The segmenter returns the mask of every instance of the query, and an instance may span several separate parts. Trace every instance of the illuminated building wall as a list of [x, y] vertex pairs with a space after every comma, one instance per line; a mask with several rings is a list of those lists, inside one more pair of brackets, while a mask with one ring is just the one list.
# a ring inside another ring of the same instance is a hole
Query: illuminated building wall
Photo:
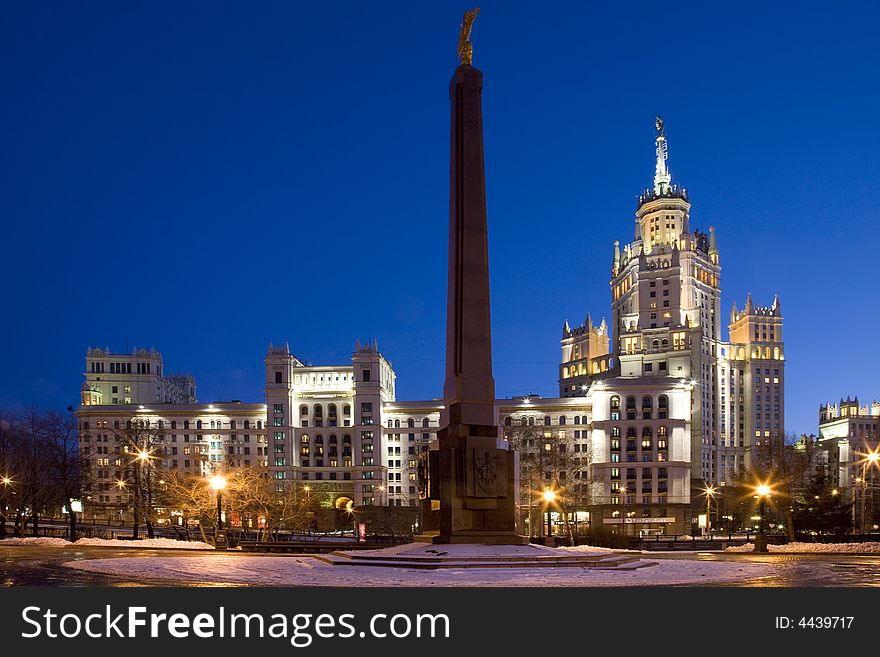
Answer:
[[[662, 122], [658, 117], [654, 186], [641, 194], [636, 208], [633, 241], [622, 246], [614, 241], [610, 282], [612, 301], [610, 326], [595, 328], [589, 322], [573, 329], [566, 323], [563, 334], [559, 385], [560, 397], [587, 396], [593, 382], [612, 377], [679, 380], [694, 385], [689, 438], [693, 483], [724, 483], [748, 463], [753, 443], [784, 436], [784, 360], [779, 301], [768, 308], [753, 307], [750, 296], [745, 310], [731, 318], [731, 344], [722, 340], [719, 250], [714, 226], [706, 233], [691, 228], [691, 206], [686, 189], [674, 184], [667, 168], [667, 142]], [[606, 341], [611, 331], [611, 353], [602, 350], [601, 338]]]
[[196, 386], [194, 378], [187, 374], [165, 375], [162, 354], [154, 349], [134, 349], [130, 354], [112, 353], [109, 349], [89, 348], [86, 355], [86, 366], [81, 393], [81, 403], [88, 406], [168, 403], [179, 404], [191, 404], [196, 402]]

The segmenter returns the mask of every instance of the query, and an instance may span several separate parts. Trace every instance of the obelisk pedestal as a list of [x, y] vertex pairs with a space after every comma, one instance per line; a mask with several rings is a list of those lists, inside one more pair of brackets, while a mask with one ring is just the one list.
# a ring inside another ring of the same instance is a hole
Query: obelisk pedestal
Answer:
[[497, 419], [491, 357], [488, 251], [481, 101], [482, 73], [468, 64], [462, 64], [456, 70], [450, 85], [451, 115], [449, 257], [447, 318], [446, 378], [444, 388], [444, 405], [438, 437], [420, 463], [420, 499], [423, 535], [421, 539], [441, 543], [525, 544], [529, 539], [517, 532], [518, 455], [503, 438]]

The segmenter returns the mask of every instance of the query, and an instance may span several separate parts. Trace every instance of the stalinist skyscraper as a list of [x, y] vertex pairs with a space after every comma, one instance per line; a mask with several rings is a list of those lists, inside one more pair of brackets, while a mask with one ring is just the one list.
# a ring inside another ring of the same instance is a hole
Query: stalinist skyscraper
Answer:
[[611, 377], [666, 377], [686, 380], [692, 383], [691, 450], [691, 479], [709, 483], [722, 483], [747, 464], [753, 449], [769, 440], [780, 439], [784, 436], [783, 353], [780, 306], [777, 299], [769, 308], [754, 307], [750, 294], [744, 311], [732, 310], [730, 329], [732, 343], [722, 341], [721, 316], [720, 261], [714, 226], [703, 232], [690, 226], [691, 203], [686, 188], [674, 183], [667, 164], [668, 149], [664, 122], [656, 117], [656, 161], [653, 186], [641, 193], [635, 214], [633, 241], [622, 246], [614, 241], [610, 281], [612, 300], [611, 323], [594, 326], [590, 317], [581, 327], [563, 329], [560, 395], [564, 397], [585, 396], [593, 380]]

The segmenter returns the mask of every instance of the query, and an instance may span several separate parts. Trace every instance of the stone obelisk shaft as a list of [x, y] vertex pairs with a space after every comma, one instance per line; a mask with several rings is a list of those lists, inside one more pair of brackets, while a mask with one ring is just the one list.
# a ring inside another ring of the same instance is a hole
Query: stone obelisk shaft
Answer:
[[483, 73], [469, 65], [461, 65], [456, 70], [450, 84], [451, 116], [449, 250], [446, 374], [444, 389], [445, 415], [443, 424], [496, 425], [494, 379], [492, 375], [487, 223], [481, 97]]

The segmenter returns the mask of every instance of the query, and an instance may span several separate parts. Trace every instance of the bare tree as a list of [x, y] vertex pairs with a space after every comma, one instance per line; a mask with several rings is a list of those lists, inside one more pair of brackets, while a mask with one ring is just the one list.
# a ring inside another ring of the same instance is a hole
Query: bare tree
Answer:
[[135, 417], [126, 421], [125, 427], [121, 429], [122, 456], [126, 468], [127, 482], [133, 492], [132, 498], [133, 512], [133, 538], [137, 539], [139, 535], [139, 525], [142, 517], [146, 528], [148, 538], [155, 538], [154, 519], [156, 483], [159, 479], [154, 461], [160, 452], [164, 438], [164, 431], [157, 425], [153, 425], [149, 419]]
[[575, 540], [577, 512], [588, 510], [591, 503], [591, 494], [587, 479], [591, 457], [588, 443], [582, 445], [574, 439], [574, 431], [566, 425], [529, 424], [530, 415], [512, 416], [510, 425], [504, 427], [505, 437], [519, 454], [520, 464], [520, 502], [526, 506], [528, 511], [530, 534], [535, 535], [535, 520], [543, 527], [543, 512], [546, 508], [542, 496], [543, 489], [552, 489], [556, 496], [553, 504], [560, 513], [566, 533], [571, 541]]
[[87, 457], [81, 453], [76, 418], [69, 413], [64, 414], [50, 410], [45, 416], [45, 468], [43, 477], [52, 487], [52, 493], [56, 501], [67, 508], [69, 524], [69, 540], [73, 542], [77, 539], [77, 518], [73, 502], [81, 500], [85, 491], [89, 489], [91, 474]]

